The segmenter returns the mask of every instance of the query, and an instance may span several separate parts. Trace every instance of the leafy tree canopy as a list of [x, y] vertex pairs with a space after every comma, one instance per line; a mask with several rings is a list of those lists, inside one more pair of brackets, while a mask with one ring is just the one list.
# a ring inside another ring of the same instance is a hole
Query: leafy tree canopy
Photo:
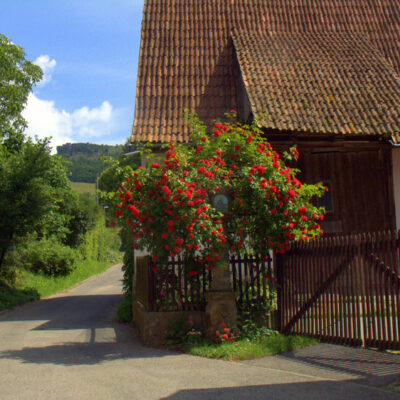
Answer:
[[11, 40], [4, 35], [0, 33], [0, 143], [4, 144], [10, 149], [18, 148], [24, 137], [23, 132], [27, 125], [25, 119], [20, 115], [26, 104], [28, 96], [34, 84], [38, 82], [42, 77], [42, 72], [41, 68], [25, 58], [25, 52], [20, 46], [13, 44]]
[[14, 44], [5, 36], [0, 34], [0, 273], [8, 251], [15, 243], [31, 234], [38, 239], [52, 237], [61, 242], [73, 247], [79, 244], [90, 223], [89, 217], [82, 212], [78, 196], [71, 188], [66, 169], [59, 157], [51, 155], [48, 139], [34, 141], [24, 136], [24, 130], [27, 125], [21, 114], [33, 85], [41, 79], [42, 73], [40, 67], [25, 59], [25, 54], [22, 48]]

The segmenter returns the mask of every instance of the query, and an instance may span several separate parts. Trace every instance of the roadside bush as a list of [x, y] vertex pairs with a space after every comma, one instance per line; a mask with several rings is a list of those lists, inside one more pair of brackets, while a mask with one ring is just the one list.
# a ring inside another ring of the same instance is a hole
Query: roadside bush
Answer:
[[35, 273], [41, 273], [46, 275], [59, 276], [67, 275], [74, 269], [77, 258], [75, 251], [67, 246], [63, 245], [54, 239], [42, 239], [42, 240], [31, 243], [28, 248], [24, 252], [23, 257], [25, 260], [25, 266]]
[[119, 249], [121, 244], [119, 236], [115, 232], [116, 229], [106, 228], [105, 223], [105, 218], [104, 214], [98, 215], [98, 217], [93, 228], [86, 233], [84, 242], [80, 248], [80, 252], [83, 258], [101, 261], [110, 261], [116, 258], [119, 254]]

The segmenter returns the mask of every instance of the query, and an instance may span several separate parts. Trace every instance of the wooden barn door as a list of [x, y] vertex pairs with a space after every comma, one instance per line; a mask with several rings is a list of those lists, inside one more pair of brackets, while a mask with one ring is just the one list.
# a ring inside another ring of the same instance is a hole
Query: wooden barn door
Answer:
[[373, 231], [394, 228], [394, 209], [391, 185], [390, 154], [382, 150], [361, 151], [351, 150], [346, 151], [316, 152], [304, 152], [300, 160], [300, 166], [303, 180], [308, 183], [324, 182], [328, 184], [330, 188], [329, 198], [332, 208], [327, 212], [323, 228], [328, 233], [351, 233]]

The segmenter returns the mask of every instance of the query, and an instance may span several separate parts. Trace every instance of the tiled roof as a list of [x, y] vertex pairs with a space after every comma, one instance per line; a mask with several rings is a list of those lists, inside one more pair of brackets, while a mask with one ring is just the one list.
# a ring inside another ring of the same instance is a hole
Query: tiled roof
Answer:
[[262, 126], [273, 129], [315, 133], [384, 135], [388, 137], [392, 135], [400, 137], [400, 79], [394, 70], [376, 49], [363, 39], [344, 33], [304, 33], [300, 35], [295, 33], [249, 32], [243, 30], [232, 34], [242, 77], [254, 116]]
[[[289, 33], [324, 33], [350, 32], [354, 37], [368, 40], [370, 49], [376, 48], [396, 72], [400, 74], [400, 2], [396, 0], [146, 0], [144, 6], [136, 98], [135, 118], [132, 133], [132, 141], [144, 139], [154, 142], [166, 142], [172, 139], [183, 142], [189, 141], [189, 132], [181, 116], [185, 108], [198, 113], [201, 119], [210, 122], [232, 108], [236, 108], [236, 85], [233, 77], [234, 55], [230, 32], [254, 34], [279, 31]], [[366, 47], [365, 43], [355, 39], [357, 46]]]

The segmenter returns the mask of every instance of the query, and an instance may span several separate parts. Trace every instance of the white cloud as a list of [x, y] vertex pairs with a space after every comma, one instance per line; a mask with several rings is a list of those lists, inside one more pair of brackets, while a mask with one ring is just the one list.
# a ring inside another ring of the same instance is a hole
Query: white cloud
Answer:
[[40, 66], [43, 71], [43, 76], [41, 81], [40, 81], [38, 85], [42, 86], [46, 84], [51, 80], [52, 76], [53, 69], [54, 69], [56, 65], [56, 60], [54, 59], [49, 59], [51, 58], [47, 55], [40, 55], [33, 63], [39, 66]]
[[[40, 99], [35, 93], [29, 93], [27, 104], [23, 112], [24, 117], [28, 123], [26, 134], [32, 137], [38, 136], [40, 138], [51, 137], [51, 144], [54, 153], [56, 146], [69, 142], [82, 142], [119, 143], [123, 142], [126, 138], [120, 139], [121, 133], [126, 131], [126, 128], [130, 126], [130, 114], [128, 109], [114, 109], [112, 105], [107, 101], [103, 101], [100, 106], [91, 108], [86, 106], [76, 109], [71, 112], [58, 108], [54, 101]], [[53, 71], [57, 63], [47, 55], [41, 55], [33, 62], [41, 67], [44, 73], [39, 85], [42, 86], [46, 84], [51, 80]]]
[[121, 115], [124, 114], [124, 110], [115, 110], [109, 102], [105, 101], [98, 107], [90, 108], [86, 106], [75, 110], [71, 113], [57, 108], [54, 101], [43, 100], [31, 93], [28, 98], [27, 106], [23, 112], [24, 117], [28, 123], [27, 134], [32, 137], [37, 136], [41, 138], [52, 136], [51, 145], [54, 151], [56, 146], [69, 142], [86, 141], [94, 142], [98, 138], [109, 137], [120, 130]]

